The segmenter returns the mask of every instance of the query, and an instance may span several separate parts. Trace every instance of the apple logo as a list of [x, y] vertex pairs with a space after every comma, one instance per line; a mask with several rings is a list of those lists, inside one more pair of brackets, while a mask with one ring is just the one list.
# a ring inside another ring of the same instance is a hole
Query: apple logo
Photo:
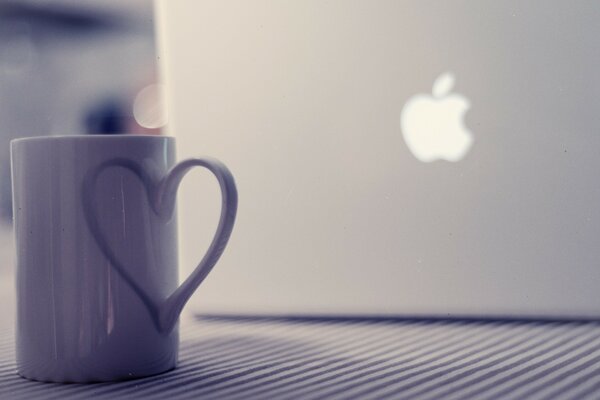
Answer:
[[432, 95], [426, 94], [416, 94], [407, 101], [401, 112], [400, 124], [403, 137], [409, 149], [416, 158], [423, 162], [430, 162], [440, 159], [453, 162], [461, 160], [471, 148], [473, 141], [472, 133], [466, 128], [463, 122], [464, 115], [470, 106], [469, 100], [464, 96], [457, 94], [449, 94], [453, 87], [455, 79], [453, 73], [445, 72], [438, 77], [433, 84]]

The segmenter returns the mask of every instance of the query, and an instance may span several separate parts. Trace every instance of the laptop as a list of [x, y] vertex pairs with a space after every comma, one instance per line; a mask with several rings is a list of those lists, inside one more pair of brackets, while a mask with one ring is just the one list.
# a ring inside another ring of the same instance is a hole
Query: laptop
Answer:
[[[304, 1], [300, 2], [242, 1], [158, 1], [156, 5], [161, 65], [169, 114], [169, 133], [177, 137], [179, 158], [208, 154], [225, 161], [236, 177], [240, 199], [237, 226], [221, 261], [190, 303], [192, 311], [210, 313], [420, 315], [600, 316], [600, 186], [596, 181], [600, 163], [600, 6], [595, 2], [519, 1]], [[208, 173], [196, 171], [185, 182], [179, 196], [181, 275], [189, 274], [207, 246], [217, 224], [220, 200], [216, 182]]]

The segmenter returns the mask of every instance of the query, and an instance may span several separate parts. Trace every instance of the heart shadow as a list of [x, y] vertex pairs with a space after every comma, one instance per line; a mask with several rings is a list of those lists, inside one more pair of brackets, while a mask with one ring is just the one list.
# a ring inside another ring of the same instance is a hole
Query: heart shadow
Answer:
[[[237, 211], [237, 191], [233, 177], [227, 168], [217, 160], [206, 158], [188, 159], [177, 164], [161, 177], [157, 170], [146, 165], [142, 166], [133, 160], [125, 158], [115, 158], [106, 161], [88, 171], [83, 179], [82, 196], [84, 216], [90, 231], [100, 249], [116, 272], [134, 292], [146, 307], [156, 327], [160, 332], [168, 333], [173, 329], [184, 306], [195, 290], [206, 277], [220, 257], [226, 246], [232, 231]], [[158, 302], [132, 275], [126, 263], [116, 254], [100, 224], [97, 211], [99, 207], [96, 194], [97, 183], [100, 177], [107, 169], [119, 167], [128, 170], [141, 182], [152, 213], [157, 217], [159, 222], [166, 224], [173, 218], [175, 207], [177, 190], [182, 179], [190, 169], [197, 166], [207, 168], [214, 174], [220, 185], [222, 193], [222, 207], [220, 220], [214, 237], [205, 255], [190, 276], [172, 293], [164, 301]]]

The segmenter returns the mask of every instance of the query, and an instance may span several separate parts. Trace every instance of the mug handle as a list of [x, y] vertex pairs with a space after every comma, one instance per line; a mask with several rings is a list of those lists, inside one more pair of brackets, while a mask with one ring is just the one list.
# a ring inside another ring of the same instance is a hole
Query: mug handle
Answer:
[[160, 328], [164, 332], [169, 332], [175, 325], [184, 306], [195, 291], [208, 275], [224, 251], [232, 231], [237, 212], [238, 194], [233, 176], [227, 167], [216, 159], [205, 157], [185, 160], [174, 166], [158, 185], [157, 190], [154, 194], [156, 207], [155, 211], [164, 216], [171, 215], [175, 206], [178, 187], [185, 175], [194, 167], [202, 167], [208, 169], [217, 179], [220, 186], [222, 198], [220, 219], [214, 236], [208, 250], [195, 269], [175, 291], [159, 306], [158, 316]]

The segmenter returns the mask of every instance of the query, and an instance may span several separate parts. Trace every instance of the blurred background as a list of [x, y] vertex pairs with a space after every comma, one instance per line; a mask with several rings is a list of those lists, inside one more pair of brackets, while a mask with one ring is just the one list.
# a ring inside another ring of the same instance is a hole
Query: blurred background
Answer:
[[[9, 149], [9, 140], [20, 137], [51, 135], [140, 133], [160, 133], [161, 123], [148, 114], [156, 110], [157, 80], [157, 59], [155, 42], [153, 5], [151, 0], [95, 0], [82, 2], [73, 0], [1, 0], [0, 6], [0, 149]], [[3, 150], [0, 154], [1, 215], [4, 221], [9, 220], [11, 213], [9, 153]]]

